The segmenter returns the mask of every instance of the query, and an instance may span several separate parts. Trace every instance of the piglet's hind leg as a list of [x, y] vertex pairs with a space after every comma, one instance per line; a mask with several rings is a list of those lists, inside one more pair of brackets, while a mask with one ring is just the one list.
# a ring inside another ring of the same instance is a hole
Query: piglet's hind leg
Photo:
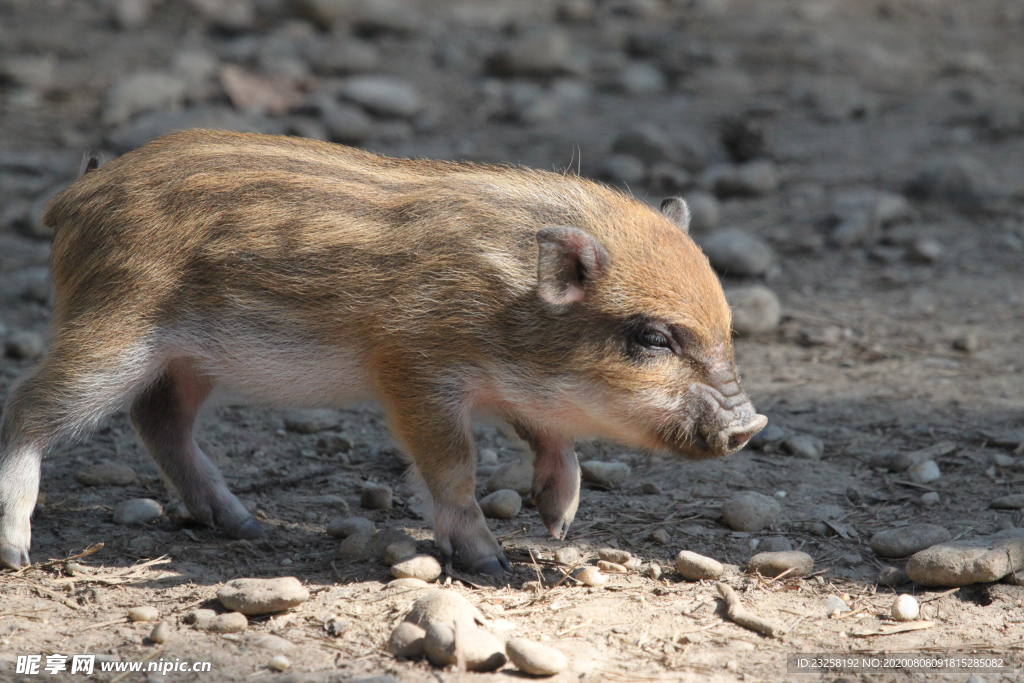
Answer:
[[193, 432], [196, 415], [212, 388], [209, 380], [196, 374], [184, 361], [170, 363], [164, 374], [136, 399], [131, 410], [131, 418], [141, 440], [162, 471], [174, 486], [194, 519], [218, 529], [228, 537], [248, 539], [259, 537], [263, 529], [228, 489], [220, 472], [195, 443]]

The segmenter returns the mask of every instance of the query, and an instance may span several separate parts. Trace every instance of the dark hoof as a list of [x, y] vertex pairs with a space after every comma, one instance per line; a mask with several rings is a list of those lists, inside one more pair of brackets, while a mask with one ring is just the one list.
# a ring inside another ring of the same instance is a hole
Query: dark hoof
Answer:
[[505, 572], [511, 571], [511, 564], [503, 557], [494, 557], [492, 556], [479, 561], [473, 565], [471, 569], [474, 573], [478, 573], [498, 577], [502, 577]]
[[249, 518], [243, 523], [235, 529], [229, 531], [225, 530], [226, 534], [233, 539], [246, 540], [250, 540], [258, 538], [262, 536], [264, 531], [262, 526], [253, 518]]
[[3, 567], [16, 570], [31, 563], [27, 551], [21, 551], [13, 546], [7, 544], [0, 546], [0, 563]]

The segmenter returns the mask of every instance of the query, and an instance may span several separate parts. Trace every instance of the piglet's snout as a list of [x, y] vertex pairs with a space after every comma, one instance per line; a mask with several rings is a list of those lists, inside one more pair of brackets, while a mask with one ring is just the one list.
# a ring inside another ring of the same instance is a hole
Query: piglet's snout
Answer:
[[756, 412], [752, 403], [734, 379], [717, 388], [702, 384], [696, 387], [704, 402], [704, 437], [711, 451], [717, 455], [728, 455], [740, 449], [758, 432], [767, 425], [767, 417]]

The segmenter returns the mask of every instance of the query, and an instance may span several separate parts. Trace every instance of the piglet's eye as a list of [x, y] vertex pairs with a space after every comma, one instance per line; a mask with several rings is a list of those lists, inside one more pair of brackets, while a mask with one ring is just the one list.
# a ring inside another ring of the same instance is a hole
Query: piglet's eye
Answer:
[[667, 336], [662, 333], [655, 330], [648, 329], [640, 331], [637, 339], [638, 343], [647, 348], [671, 348], [671, 344]]

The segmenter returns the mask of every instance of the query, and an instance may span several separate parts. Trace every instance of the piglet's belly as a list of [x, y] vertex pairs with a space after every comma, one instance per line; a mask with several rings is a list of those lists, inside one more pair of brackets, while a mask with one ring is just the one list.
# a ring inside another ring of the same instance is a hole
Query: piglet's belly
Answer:
[[236, 338], [213, 345], [208, 343], [178, 344], [168, 350], [167, 356], [187, 359], [200, 371], [212, 379], [216, 394], [250, 403], [297, 407], [320, 407], [339, 406], [375, 399], [364, 355], [350, 348], [299, 343], [294, 340], [281, 340], [277, 343], [243, 338]]

